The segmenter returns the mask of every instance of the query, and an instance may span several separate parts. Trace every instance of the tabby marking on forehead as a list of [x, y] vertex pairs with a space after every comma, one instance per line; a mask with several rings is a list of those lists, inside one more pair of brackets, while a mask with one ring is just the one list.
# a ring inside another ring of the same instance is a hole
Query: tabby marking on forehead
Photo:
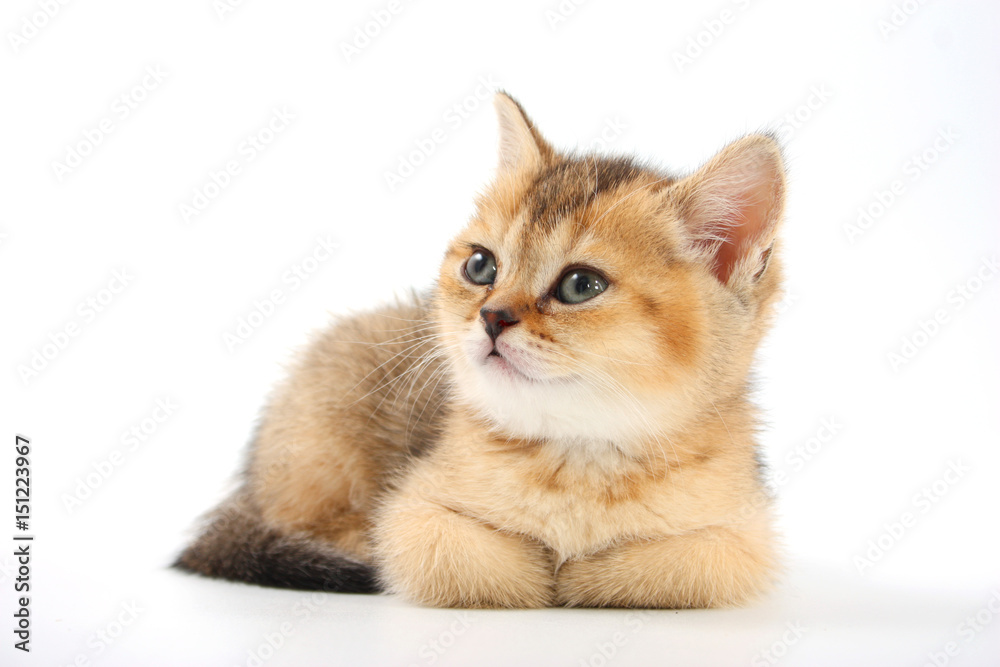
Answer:
[[524, 207], [529, 224], [538, 231], [550, 232], [560, 219], [587, 206], [600, 194], [618, 189], [623, 185], [648, 179], [652, 172], [638, 167], [632, 159], [625, 157], [604, 158], [589, 156], [585, 158], [571, 158], [552, 165], [541, 173], [526, 193]]

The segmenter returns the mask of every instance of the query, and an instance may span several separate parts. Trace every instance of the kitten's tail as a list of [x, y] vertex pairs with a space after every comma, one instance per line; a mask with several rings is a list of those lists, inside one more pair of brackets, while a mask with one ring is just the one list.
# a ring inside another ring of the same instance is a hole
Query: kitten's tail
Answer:
[[172, 567], [198, 574], [271, 587], [351, 593], [374, 593], [379, 591], [373, 566], [347, 556], [328, 545], [306, 536], [283, 534], [265, 524], [249, 499], [239, 492], [209, 515], [207, 523], [198, 536], [177, 558]]

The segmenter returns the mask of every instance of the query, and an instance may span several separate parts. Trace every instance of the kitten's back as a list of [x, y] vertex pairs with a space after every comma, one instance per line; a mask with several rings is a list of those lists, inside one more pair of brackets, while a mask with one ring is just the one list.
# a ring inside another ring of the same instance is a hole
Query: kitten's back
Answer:
[[428, 299], [415, 295], [392, 305], [343, 319], [320, 334], [306, 349], [265, 410], [250, 452], [240, 489], [207, 517], [199, 535], [179, 557], [174, 566], [196, 573], [262, 585], [347, 592], [369, 592], [377, 590], [369, 558], [370, 511], [410, 457], [418, 456], [432, 445], [446, 405], [447, 377], [441, 363]]

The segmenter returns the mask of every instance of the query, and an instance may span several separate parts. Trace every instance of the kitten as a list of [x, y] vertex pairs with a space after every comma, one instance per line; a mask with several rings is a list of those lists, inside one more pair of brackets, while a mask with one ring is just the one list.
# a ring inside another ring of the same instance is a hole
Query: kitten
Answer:
[[240, 490], [211, 515], [200, 536], [178, 557], [178, 568], [263, 585], [351, 592], [390, 591], [423, 605], [470, 607], [608, 606], [681, 608], [738, 605], [767, 589], [776, 571], [775, 537], [755, 448], [756, 413], [747, 396], [749, 369], [780, 289], [776, 233], [782, 217], [785, 182], [782, 156], [773, 138], [754, 134], [730, 144], [695, 174], [680, 179], [628, 159], [559, 153], [543, 139], [517, 102], [501, 92], [495, 98], [501, 134], [499, 170], [470, 223], [448, 247], [434, 293], [341, 320], [309, 346], [262, 416]]

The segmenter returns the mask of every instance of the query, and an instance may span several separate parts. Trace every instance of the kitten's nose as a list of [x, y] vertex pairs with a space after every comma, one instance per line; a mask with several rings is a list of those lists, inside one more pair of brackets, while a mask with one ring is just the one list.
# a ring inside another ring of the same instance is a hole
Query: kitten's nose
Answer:
[[515, 325], [519, 322], [509, 310], [493, 310], [485, 307], [480, 310], [480, 315], [485, 324], [485, 329], [491, 340], [495, 342], [497, 338], [504, 329]]

